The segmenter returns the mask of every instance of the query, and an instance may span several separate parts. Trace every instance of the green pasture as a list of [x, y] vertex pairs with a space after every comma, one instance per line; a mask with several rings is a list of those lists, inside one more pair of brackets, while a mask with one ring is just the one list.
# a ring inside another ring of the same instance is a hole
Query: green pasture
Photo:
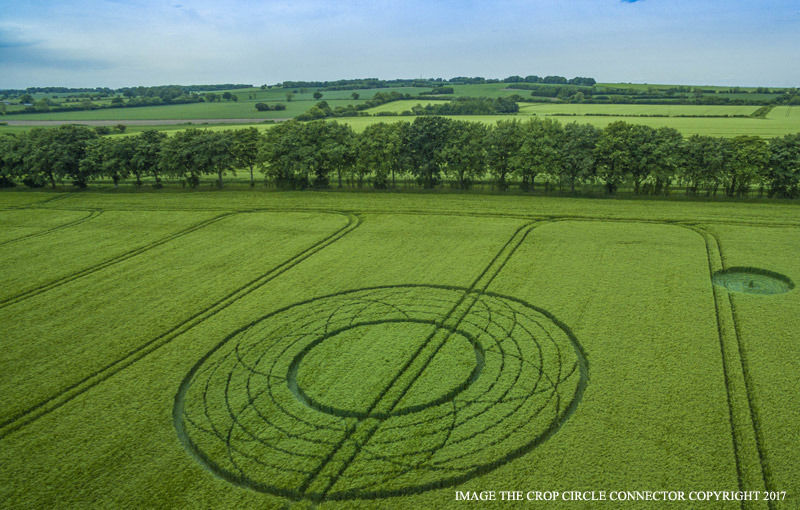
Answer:
[[[221, 101], [184, 104], [102, 109], [86, 111], [32, 113], [22, 113], [0, 118], [12, 120], [57, 120], [70, 121], [93, 120], [156, 120], [173, 119], [177, 120], [208, 119], [276, 119], [291, 118], [303, 113], [320, 100], [312, 96], [318, 90], [311, 88], [293, 93], [294, 89], [272, 88], [264, 89], [252, 88], [250, 89], [237, 89], [230, 91], [237, 96], [238, 101]], [[337, 91], [322, 91], [322, 100], [327, 101], [332, 108], [353, 104], [357, 105], [373, 98], [376, 93], [387, 93], [393, 91], [415, 95], [428, 89], [409, 87], [386, 88]], [[270, 104], [281, 103], [286, 105], [286, 110], [262, 112], [256, 110], [255, 104], [260, 102]], [[292, 100], [287, 102], [287, 92], [292, 94]], [[359, 94], [359, 100], [352, 99], [353, 93]], [[23, 108], [11, 105], [10, 111]]]
[[[728, 137], [743, 135], [753, 135], [768, 138], [800, 132], [800, 107], [777, 107], [764, 119], [758, 118], [718, 117], [641, 117], [622, 115], [577, 115], [578, 106], [585, 107], [590, 105], [559, 105], [561, 108], [549, 108], [550, 105], [522, 106], [520, 113], [515, 115], [475, 115], [453, 116], [454, 119], [472, 121], [493, 125], [500, 120], [524, 120], [533, 115], [550, 117], [563, 123], [575, 122], [581, 124], [589, 124], [602, 128], [613, 122], [618, 121], [655, 127], [668, 127], [675, 128], [685, 136], [696, 134], [713, 136]], [[125, 133], [136, 133], [146, 129], [156, 129], [166, 131], [174, 131], [194, 127], [206, 128], [214, 130], [236, 129], [248, 127], [256, 127], [261, 130], [268, 129], [271, 124], [261, 124], [257, 118], [253, 118], [254, 124], [210, 124], [130, 125]], [[361, 132], [369, 125], [382, 122], [413, 121], [413, 116], [378, 116], [376, 117], [346, 117], [331, 119], [338, 122], [348, 124], [357, 132]], [[436, 101], [399, 101], [368, 110], [370, 113], [378, 111], [403, 111], [417, 104]], [[0, 133], [16, 133], [30, 130], [30, 126], [0, 126]], [[705, 112], [710, 108], [742, 108], [744, 112], [751, 107], [697, 106]], [[555, 115], [560, 110], [566, 112], [573, 110], [577, 114]], [[305, 107], [310, 107], [311, 103], [305, 103], [299, 110], [305, 111]], [[672, 108], [696, 108], [692, 106], [676, 106]], [[593, 105], [602, 113], [602, 105]], [[196, 117], [200, 119], [207, 118], [198, 113]], [[617, 109], [620, 105], [607, 105]], [[265, 112], [270, 114], [287, 112]], [[164, 118], [173, 118], [167, 114]]]
[[[777, 106], [765, 118], [749, 118], [759, 107], [743, 105], [632, 105], [563, 103], [546, 101], [541, 103], [520, 103], [520, 113], [512, 116], [458, 116], [463, 120], [470, 120], [493, 124], [497, 121], [532, 116], [551, 116], [562, 122], [588, 123], [601, 128], [618, 120], [655, 127], [673, 127], [686, 136], [696, 134], [727, 137], [746, 135], [771, 137], [800, 132], [800, 116], [796, 112], [799, 107]], [[203, 120], [212, 125], [214, 120], [235, 119], [252, 119], [253, 124], [266, 120], [293, 118], [305, 112], [319, 101], [313, 96], [317, 88], [256, 88], [231, 90], [239, 100], [127, 108], [113, 108], [88, 111], [16, 114], [2, 117], [7, 120], [50, 120], [76, 123], [101, 120], [123, 123], [127, 121], [174, 120], [182, 122], [173, 125], [129, 126], [129, 131], [134, 133], [151, 127], [168, 132], [183, 128], [182, 121]], [[395, 91], [416, 96], [430, 89], [426, 87], [395, 87], [388, 88], [330, 91], [320, 91], [331, 108], [362, 104], [377, 94]], [[505, 82], [488, 84], [452, 85], [454, 92], [450, 97], [505, 97], [517, 94], [528, 97], [531, 91], [510, 88]], [[366, 111], [371, 114], [406, 111], [418, 104], [437, 104], [444, 99], [436, 96], [423, 97], [384, 104]], [[753, 87], [743, 87], [739, 93], [719, 95], [729, 99], [774, 99], [774, 94], [758, 94]], [[375, 119], [357, 117], [337, 119], [352, 125], [356, 132], [375, 122], [389, 122], [397, 119], [382, 117]], [[650, 84], [605, 84], [598, 84], [600, 94], [603, 86], [643, 91], [650, 88], [663, 90], [677, 86]], [[254, 107], [259, 102], [286, 105], [286, 110], [259, 112]], [[0, 126], [0, 133], [15, 133], [31, 129], [26, 126]], [[699, 86], [705, 90], [727, 91], [730, 87]], [[287, 93], [292, 95], [291, 101], [287, 100]], [[358, 99], [353, 99], [353, 94], [358, 94]], [[231, 127], [243, 127], [240, 123]]]
[[[292, 101], [286, 102], [285, 93], [275, 99], [242, 99], [238, 101], [225, 101], [156, 106], [151, 106], [124, 108], [115, 108], [84, 111], [16, 114], [12, 116], [0, 117], [5, 120], [53, 120], [66, 121], [107, 120], [123, 123], [127, 120], [184, 120], [207, 119], [248, 119], [259, 120], [292, 118], [306, 111], [318, 102], [310, 93], [304, 94], [296, 94]], [[362, 103], [373, 96], [362, 97], [358, 100], [354, 100], [346, 95], [339, 99], [329, 98], [326, 92], [321, 99], [327, 101], [331, 108]], [[286, 110], [259, 112], [254, 106], [259, 102], [270, 104], [281, 103], [286, 105]], [[341, 91], [329, 95], [343, 96]], [[242, 93], [238, 96], [247, 96], [247, 93]]]
[[641, 105], [575, 104], [569, 103], [565, 104], [521, 104], [519, 113], [530, 115], [572, 115], [581, 116], [592, 115], [641, 116], [664, 116], [668, 117], [679, 116], [748, 116], [760, 108], [756, 106], [738, 105]]
[[[688, 87], [692, 89], [712, 90], [717, 92], [722, 91], [726, 91], [737, 87], [743, 93], [755, 93], [759, 87], [739, 87], [712, 85], [688, 85], [666, 84], [631, 83], [596, 83], [598, 87], [618, 88], [642, 91], [646, 91], [650, 89], [663, 90], [678, 87]], [[771, 89], [777, 88], [781, 89], [784, 87], [767, 87]], [[728, 97], [727, 92], [724, 97]]]
[[[421, 92], [427, 91], [427, 88], [413, 87], [388, 87], [384, 88], [378, 88], [334, 91], [330, 90], [319, 90], [323, 95], [322, 100], [330, 101], [347, 100], [347, 104], [357, 104], [373, 98], [378, 93], [385, 93], [396, 92], [416, 96]], [[304, 100], [312, 100], [316, 102], [317, 100], [313, 98], [313, 93], [318, 89], [310, 89], [305, 93], [297, 94], [294, 96]], [[359, 99], [354, 101], [352, 97], [353, 92], [359, 94]], [[285, 94], [286, 89], [283, 89]]]
[[[797, 464], [800, 368], [798, 289], [769, 296], [755, 293], [766, 274], [800, 282], [800, 208], [789, 203], [667, 202], [459, 194], [184, 191], [151, 192], [0, 192], [0, 328], [3, 389], [0, 399], [0, 497], [5, 508], [175, 508], [352, 509], [461, 508], [455, 491], [519, 490], [644, 491], [746, 490], [787, 493], [783, 501], [735, 503], [730, 508], [791, 510], [800, 502], [800, 468]], [[712, 283], [713, 275], [737, 270], [755, 283], [736, 294]], [[639, 501], [625, 507], [661, 509], [663, 502]], [[559, 500], [547, 508], [589, 508]], [[479, 503], [482, 508], [505, 508], [510, 502]], [[619, 508], [618, 502], [605, 501], [590, 508]]]
[[0, 134], [4, 133], [9, 134], [16, 134], [26, 132], [33, 128], [30, 126], [18, 126], [0, 125]]
[[786, 121], [791, 118], [791, 119], [796, 120], [800, 115], [800, 107], [792, 106], [777, 106], [772, 109], [767, 115], [767, 119], [781, 121], [781, 120]]
[[[783, 116], [771, 116], [765, 119], [755, 118], [693, 117], [647, 117], [576, 115], [553, 115], [549, 117], [563, 123], [575, 122], [581, 124], [590, 124], [601, 129], [613, 122], [622, 121], [632, 124], [639, 124], [654, 127], [670, 127], [676, 129], [686, 137], [695, 134], [725, 137], [732, 137], [740, 135], [752, 135], [770, 138], [800, 132], [800, 114], [786, 116], [784, 112]], [[473, 115], [451, 116], [455, 119], [480, 122], [491, 125], [500, 120], [518, 120], [523, 121], [528, 118], [536, 111], [535, 107], [531, 109], [522, 109], [518, 115]], [[364, 117], [335, 119], [348, 124], [359, 133], [369, 125], [380, 122], [412, 121], [414, 117]]]
[[451, 86], [454, 90], [453, 96], [484, 97], [489, 97], [493, 98], [500, 97], [506, 97], [514, 95], [529, 96], [531, 92], [528, 90], [512, 89], [508, 88], [509, 84], [503, 83], [494, 83], [490, 84], [449, 85], [443, 84], [446, 86]]
[[431, 104], [442, 104], [448, 101], [438, 100], [419, 99], [417, 100], [404, 100], [391, 102], [365, 110], [369, 114], [373, 115], [385, 112], [389, 112], [400, 113], [406, 111], [410, 111], [414, 106], [419, 105], [425, 106]]
[[287, 109], [282, 111], [259, 112], [255, 108], [255, 103], [260, 101], [222, 101], [210, 103], [203, 103], [106, 109], [86, 111], [18, 114], [5, 118], [9, 120], [51, 120], [74, 121], [78, 122], [82, 120], [119, 120], [122, 124], [126, 120], [158, 120], [173, 119], [177, 120], [241, 118], [263, 119], [274, 118], [286, 118], [296, 116], [309, 108], [315, 103], [299, 101], [294, 101], [287, 103]]

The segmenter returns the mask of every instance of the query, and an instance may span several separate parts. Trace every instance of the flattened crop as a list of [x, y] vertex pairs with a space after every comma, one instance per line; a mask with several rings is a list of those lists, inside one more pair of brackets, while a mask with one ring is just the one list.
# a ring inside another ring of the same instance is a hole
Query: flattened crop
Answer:
[[[181, 440], [194, 457], [223, 479], [258, 491], [311, 500], [364, 499], [401, 495], [454, 485], [491, 470], [532, 449], [555, 432], [577, 403], [586, 383], [586, 364], [573, 334], [547, 312], [512, 298], [450, 287], [400, 286], [356, 290], [310, 300], [270, 314], [229, 336], [195, 365], [185, 379], [176, 398], [174, 420]], [[449, 321], [467, 295], [475, 300], [454, 327]], [[339, 351], [345, 360], [329, 357]], [[341, 362], [352, 369], [339, 371]]]

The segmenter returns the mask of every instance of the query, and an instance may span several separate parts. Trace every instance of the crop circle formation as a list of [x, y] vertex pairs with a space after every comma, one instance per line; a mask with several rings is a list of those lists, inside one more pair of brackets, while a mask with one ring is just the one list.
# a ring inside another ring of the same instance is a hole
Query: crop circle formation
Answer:
[[367, 499], [404, 495], [455, 485], [496, 468], [525, 453], [552, 435], [577, 405], [587, 380], [587, 367], [578, 342], [566, 327], [545, 311], [510, 297], [460, 288], [428, 286], [397, 286], [355, 290], [305, 301], [270, 314], [229, 335], [195, 365], [185, 377], [176, 397], [174, 420], [181, 442], [198, 461], [225, 480], [253, 489], [294, 499], [325, 500]]
[[794, 288], [794, 283], [787, 277], [781, 274], [757, 268], [742, 267], [738, 268], [730, 268], [725, 270], [719, 271], [712, 276], [712, 280], [714, 284], [724, 287], [730, 292], [764, 295], [771, 295], [784, 293], [788, 292]]

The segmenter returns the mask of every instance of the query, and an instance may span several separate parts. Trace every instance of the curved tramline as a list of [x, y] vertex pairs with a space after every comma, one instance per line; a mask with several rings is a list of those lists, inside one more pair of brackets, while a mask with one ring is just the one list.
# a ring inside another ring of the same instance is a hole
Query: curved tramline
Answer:
[[404, 495], [455, 485], [487, 472], [529, 451], [556, 431], [579, 402], [587, 382], [587, 364], [578, 341], [568, 328], [545, 310], [511, 297], [485, 291], [531, 229], [519, 229], [470, 288], [426, 285], [406, 285], [357, 289], [303, 301], [265, 316], [228, 336], [193, 367], [180, 386], [174, 409], [174, 422], [183, 445], [196, 459], [220, 477], [241, 486], [294, 499], [324, 500], [369, 499]]

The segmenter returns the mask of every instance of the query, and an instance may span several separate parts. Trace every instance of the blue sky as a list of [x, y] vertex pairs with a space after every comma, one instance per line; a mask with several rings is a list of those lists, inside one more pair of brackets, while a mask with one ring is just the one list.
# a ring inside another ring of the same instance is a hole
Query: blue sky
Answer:
[[336, 1], [88, 0], [0, 0], [0, 88], [22, 88], [30, 86], [110, 86], [218, 83], [275, 83], [286, 80], [328, 80], [365, 77], [389, 78], [479, 76], [500, 78], [517, 74], [591, 76], [600, 81], [694, 84], [800, 86], [800, 4], [799, 0], [727, 1], [647, 0], [540, 0], [426, 1], [344, 0]]

